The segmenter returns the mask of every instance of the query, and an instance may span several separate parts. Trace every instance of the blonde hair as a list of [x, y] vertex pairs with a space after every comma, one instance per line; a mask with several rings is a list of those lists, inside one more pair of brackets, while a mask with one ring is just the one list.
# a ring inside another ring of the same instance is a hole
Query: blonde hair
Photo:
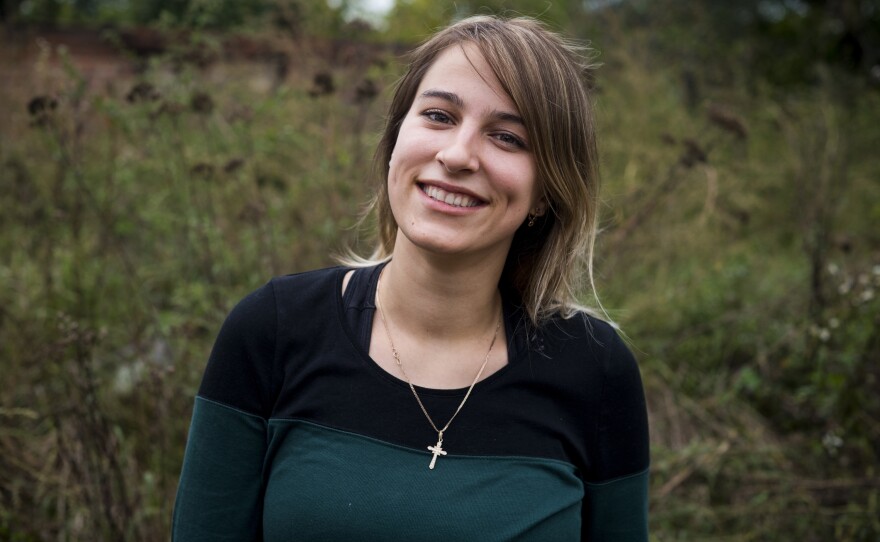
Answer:
[[519, 297], [530, 320], [535, 326], [556, 313], [568, 318], [583, 308], [578, 304], [577, 295], [585, 274], [595, 299], [592, 262], [597, 226], [599, 175], [592, 102], [587, 87], [588, 64], [582, 52], [585, 48], [570, 43], [531, 18], [504, 19], [490, 16], [476, 16], [459, 21], [440, 31], [410, 53], [408, 69], [398, 82], [391, 102], [385, 128], [374, 157], [373, 167], [377, 188], [367, 212], [375, 213], [377, 244], [370, 259], [349, 258], [345, 263], [364, 265], [391, 258], [398, 229], [390, 205], [387, 187], [389, 164], [402, 122], [410, 108], [423, 77], [439, 54], [450, 46], [475, 43], [524, 120], [536, 165], [538, 184], [548, 206], [547, 213], [536, 220], [533, 228], [524, 224], [516, 231], [502, 274], [500, 286], [512, 289]]

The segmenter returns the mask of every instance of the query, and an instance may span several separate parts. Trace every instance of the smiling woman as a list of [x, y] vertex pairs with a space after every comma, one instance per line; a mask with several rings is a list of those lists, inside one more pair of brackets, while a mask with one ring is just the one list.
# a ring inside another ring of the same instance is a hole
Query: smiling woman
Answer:
[[568, 540], [647, 541], [648, 438], [645, 403], [637, 363], [611, 326], [577, 303], [576, 292], [590, 289], [598, 184], [592, 111], [578, 50], [533, 20], [475, 17], [442, 30], [414, 52], [395, 93], [376, 159], [377, 192], [373, 205], [380, 232], [372, 258], [354, 260], [341, 267], [276, 278], [240, 302], [220, 330], [197, 398], [174, 515], [174, 540]]

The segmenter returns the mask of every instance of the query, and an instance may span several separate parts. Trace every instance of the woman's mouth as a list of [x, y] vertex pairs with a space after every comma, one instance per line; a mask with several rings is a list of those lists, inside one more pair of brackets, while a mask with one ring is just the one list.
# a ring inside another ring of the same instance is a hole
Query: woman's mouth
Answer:
[[478, 206], [483, 202], [466, 194], [459, 193], [455, 193], [447, 191], [432, 185], [420, 184], [421, 190], [430, 198], [447, 204], [456, 207], [461, 207], [465, 208]]

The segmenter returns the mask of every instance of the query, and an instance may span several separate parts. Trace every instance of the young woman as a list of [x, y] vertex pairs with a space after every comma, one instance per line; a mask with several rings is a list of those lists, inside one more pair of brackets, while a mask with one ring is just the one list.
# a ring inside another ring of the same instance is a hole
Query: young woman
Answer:
[[445, 28], [416, 50], [397, 88], [377, 155], [379, 181], [374, 207], [380, 231], [373, 259], [354, 265], [276, 278], [243, 300], [230, 314], [216, 341], [196, 402], [175, 509], [173, 535], [176, 542], [231, 540], [424, 540], [647, 541], [648, 434], [645, 402], [637, 364], [611, 326], [576, 304], [582, 275], [591, 286], [590, 262], [595, 234], [598, 181], [591, 105], [583, 78], [585, 69], [575, 49], [533, 20], [474, 17]]

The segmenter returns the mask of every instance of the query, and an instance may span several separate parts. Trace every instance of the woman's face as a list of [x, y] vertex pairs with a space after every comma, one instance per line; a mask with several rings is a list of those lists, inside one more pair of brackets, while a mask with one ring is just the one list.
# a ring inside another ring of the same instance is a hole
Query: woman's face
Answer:
[[537, 207], [542, 213], [544, 205], [539, 200], [535, 161], [529, 145], [526, 129], [512, 100], [503, 91], [499, 82], [475, 44], [448, 47], [437, 57], [421, 81], [413, 102], [401, 125], [389, 168], [388, 189], [391, 206], [398, 228], [395, 251], [406, 242], [431, 253], [468, 255], [505, 259], [515, 232], [524, 222], [530, 210]]

